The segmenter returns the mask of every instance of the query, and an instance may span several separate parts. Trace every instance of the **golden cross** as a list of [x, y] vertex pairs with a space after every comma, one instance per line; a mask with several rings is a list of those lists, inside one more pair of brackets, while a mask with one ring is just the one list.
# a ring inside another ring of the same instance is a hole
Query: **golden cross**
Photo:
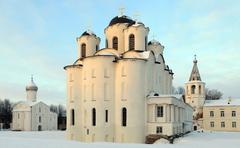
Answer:
[[124, 14], [125, 8], [124, 7], [120, 7], [119, 10], [119, 17], [123, 16]]
[[137, 22], [139, 19], [140, 14], [137, 12], [135, 12], [134, 17], [135, 22]]
[[153, 37], [153, 41], [154, 40], [156, 36], [153, 32], [152, 39]]
[[90, 20], [89, 19], [88, 24], [86, 28], [87, 31], [91, 31], [92, 27], [92, 24]]

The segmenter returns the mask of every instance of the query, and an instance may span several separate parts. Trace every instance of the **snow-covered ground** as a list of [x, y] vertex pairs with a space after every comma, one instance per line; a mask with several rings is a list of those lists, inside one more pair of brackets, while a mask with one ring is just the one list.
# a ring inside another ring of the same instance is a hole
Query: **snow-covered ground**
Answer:
[[240, 148], [240, 133], [228, 132], [205, 132], [201, 133], [195, 132], [189, 134], [182, 138], [176, 139], [174, 144], [167, 144], [159, 143], [150, 145], [144, 144], [119, 144], [99, 142], [100, 143], [85, 143], [74, 141], [69, 141], [64, 139], [65, 132], [61, 131], [57, 131], [27, 132], [20, 132], [4, 131], [0, 131], [0, 148], [82, 148], [98, 148], [102, 147], [107, 148], [113, 147], [116, 148], [158, 148], [162, 147], [167, 148]]

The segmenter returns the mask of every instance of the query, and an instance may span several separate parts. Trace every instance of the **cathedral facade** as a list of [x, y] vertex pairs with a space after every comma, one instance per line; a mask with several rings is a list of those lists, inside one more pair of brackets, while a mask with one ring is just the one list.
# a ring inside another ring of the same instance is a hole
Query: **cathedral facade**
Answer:
[[12, 130], [19, 131], [34, 131], [53, 130], [57, 130], [57, 114], [50, 111], [50, 110], [49, 106], [44, 103], [40, 101], [39, 103], [37, 100], [37, 94], [38, 88], [34, 82], [32, 77], [30, 84], [26, 86], [27, 97], [27, 101], [21, 101], [14, 105], [12, 115]]
[[77, 38], [78, 50], [78, 59], [72, 64], [64, 67], [67, 75], [67, 139], [76, 140], [87, 142], [103, 141], [112, 142], [144, 143], [146, 136], [154, 134], [159, 135], [171, 136], [187, 132], [192, 130], [192, 115], [193, 110], [191, 106], [184, 102], [182, 96], [172, 94], [172, 88], [173, 72], [166, 63], [163, 56], [164, 46], [155, 40], [148, 41], [149, 28], [142, 23], [132, 19], [124, 15], [120, 15], [113, 18], [104, 30], [106, 38], [105, 43], [105, 48], [99, 50], [100, 38], [90, 30], [85, 31], [81, 36]]

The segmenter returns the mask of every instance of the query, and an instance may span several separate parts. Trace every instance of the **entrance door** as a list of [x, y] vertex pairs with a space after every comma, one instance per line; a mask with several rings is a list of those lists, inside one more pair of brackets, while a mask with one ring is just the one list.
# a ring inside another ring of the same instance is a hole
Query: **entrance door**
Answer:
[[42, 131], [42, 128], [40, 124], [38, 127], [38, 131]]
[[194, 131], [198, 130], [197, 129], [197, 126], [194, 126]]

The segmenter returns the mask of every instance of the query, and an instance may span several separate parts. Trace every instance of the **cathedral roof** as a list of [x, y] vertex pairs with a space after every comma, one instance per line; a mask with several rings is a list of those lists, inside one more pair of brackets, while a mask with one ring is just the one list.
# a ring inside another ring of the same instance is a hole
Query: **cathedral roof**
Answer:
[[197, 61], [196, 56], [195, 54], [195, 58], [193, 62], [194, 63], [191, 74], [189, 80], [190, 81], [201, 81], [201, 79], [197, 64]]
[[115, 17], [110, 21], [109, 26], [110, 26], [114, 25], [118, 23], [127, 23], [129, 26], [135, 24], [135, 21], [131, 19], [131, 18], [124, 15], [120, 16], [121, 17], [117, 16]]
[[90, 30], [86, 30], [88, 31], [83, 32], [81, 36], [87, 35], [91, 36], [90, 35], [96, 36], [96, 34]]
[[33, 77], [31, 77], [31, 81], [30, 82], [26, 87], [26, 91], [32, 90], [33, 91], [37, 91], [38, 89], [38, 88], [34, 82], [33, 79]]
[[148, 45], [161, 45], [159, 41], [158, 43], [158, 41], [154, 39], [150, 41], [149, 40]]

